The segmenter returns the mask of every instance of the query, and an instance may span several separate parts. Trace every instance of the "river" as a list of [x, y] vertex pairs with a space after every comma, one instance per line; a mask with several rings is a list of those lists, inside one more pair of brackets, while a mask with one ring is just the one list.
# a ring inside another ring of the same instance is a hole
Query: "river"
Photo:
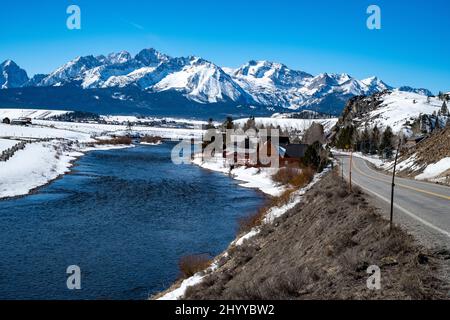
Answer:
[[[257, 191], [239, 187], [237, 182], [222, 174], [210, 172], [193, 165], [176, 165], [171, 162], [170, 153], [173, 144], [167, 143], [159, 146], [142, 146], [126, 149], [90, 152], [78, 160], [72, 172], [42, 188], [35, 194], [20, 198], [0, 201], [0, 299], [146, 299], [149, 295], [169, 287], [179, 276], [177, 262], [181, 256], [202, 253], [216, 255], [223, 251], [235, 237], [238, 218], [255, 211], [265, 198]], [[81, 290], [68, 290], [66, 283], [67, 279], [66, 268], [71, 265], [78, 265], [81, 270]]]

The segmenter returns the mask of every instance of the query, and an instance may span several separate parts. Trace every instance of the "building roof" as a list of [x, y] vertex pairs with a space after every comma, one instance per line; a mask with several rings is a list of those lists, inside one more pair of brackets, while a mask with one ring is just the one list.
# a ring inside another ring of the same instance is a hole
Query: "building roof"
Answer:
[[308, 145], [306, 144], [289, 144], [284, 147], [283, 146], [284, 154], [284, 158], [303, 158], [308, 147]]

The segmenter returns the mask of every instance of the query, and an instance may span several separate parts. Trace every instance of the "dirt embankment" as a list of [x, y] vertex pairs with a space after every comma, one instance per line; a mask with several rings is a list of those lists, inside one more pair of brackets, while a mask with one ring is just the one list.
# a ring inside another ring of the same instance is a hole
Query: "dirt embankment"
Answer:
[[[349, 193], [347, 185], [333, 173], [328, 175], [312, 189], [307, 194], [303, 202], [272, 224], [263, 226], [260, 234], [238, 247], [230, 248], [228, 256], [220, 261], [218, 270], [207, 276], [203, 282], [187, 290], [185, 299], [253, 299], [257, 300], [274, 299], [449, 299], [447, 284], [438, 278], [443, 260], [450, 257], [443, 255], [433, 254], [418, 246], [412, 237], [397, 227], [390, 234], [388, 224], [366, 200], [366, 195], [359, 190]], [[370, 276], [367, 272], [368, 266], [376, 265], [381, 268], [381, 290], [372, 291], [367, 288], [367, 280]]]
[[[428, 165], [436, 163], [445, 158], [450, 157], [450, 126], [448, 126], [441, 130], [437, 130], [434, 132], [427, 138], [420, 142], [415, 146], [406, 151], [400, 158], [399, 162], [405, 161], [414, 156], [415, 170], [407, 169], [401, 173], [407, 176], [415, 176], [423, 171]], [[450, 176], [450, 170], [443, 173], [441, 177]]]

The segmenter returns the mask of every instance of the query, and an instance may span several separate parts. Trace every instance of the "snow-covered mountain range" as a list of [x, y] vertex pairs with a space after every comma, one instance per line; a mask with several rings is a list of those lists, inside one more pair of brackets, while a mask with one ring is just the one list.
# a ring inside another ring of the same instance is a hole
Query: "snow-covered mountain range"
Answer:
[[[263, 110], [267, 113], [303, 110], [307, 109], [330, 113], [340, 113], [348, 99], [354, 96], [369, 95], [393, 88], [376, 77], [358, 80], [347, 74], [329, 74], [325, 73], [314, 76], [305, 72], [293, 70], [282, 64], [265, 61], [251, 61], [236, 69], [222, 68], [209, 61], [194, 56], [174, 58], [152, 49], [144, 49], [135, 56], [125, 51], [108, 55], [79, 57], [63, 65], [48, 75], [39, 74], [29, 79], [25, 71], [21, 69], [12, 61], [6, 61], [0, 67], [0, 85], [1, 89], [26, 88], [69, 87], [84, 90], [113, 90], [115, 95], [145, 107], [145, 96], [123, 93], [123, 89], [130, 89], [152, 95], [175, 93], [182, 96], [194, 104], [215, 104], [219, 103], [247, 109], [249, 114], [254, 109]], [[416, 92], [422, 94], [432, 94], [427, 90], [404, 87], [404, 91]]]

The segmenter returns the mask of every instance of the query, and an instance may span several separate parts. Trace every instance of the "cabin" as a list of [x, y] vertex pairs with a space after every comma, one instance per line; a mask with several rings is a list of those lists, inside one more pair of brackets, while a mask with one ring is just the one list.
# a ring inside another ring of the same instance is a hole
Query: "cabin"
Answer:
[[308, 150], [308, 145], [306, 144], [289, 144], [284, 146], [280, 146], [280, 154], [282, 158], [289, 159], [300, 159], [304, 158], [307, 148]]
[[22, 118], [14, 119], [12, 120], [10, 124], [13, 125], [18, 125], [25, 126], [30, 125], [32, 124], [32, 120], [31, 118], [27, 118], [21, 117]]
[[2, 121], [3, 124], [9, 124], [7, 125], [11, 124], [11, 120], [7, 117], [5, 117]]
[[405, 145], [404, 145], [407, 149], [415, 147], [415, 146], [426, 138], [425, 136], [418, 136], [414, 137], [411, 137], [407, 139]]

